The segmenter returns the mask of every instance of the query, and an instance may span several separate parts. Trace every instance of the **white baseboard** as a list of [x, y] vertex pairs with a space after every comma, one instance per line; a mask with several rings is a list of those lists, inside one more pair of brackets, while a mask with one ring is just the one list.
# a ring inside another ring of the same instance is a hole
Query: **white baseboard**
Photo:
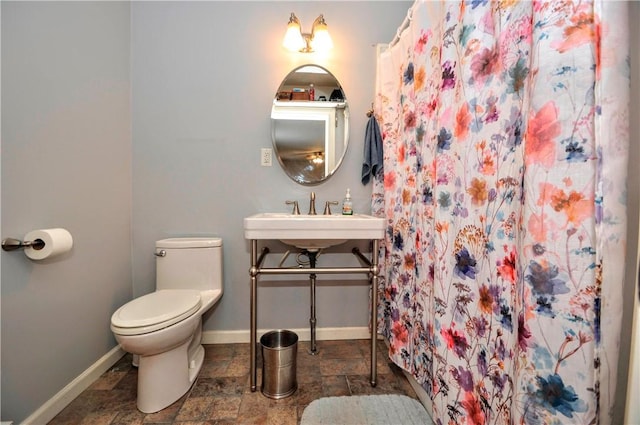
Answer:
[[47, 423], [63, 410], [66, 406], [91, 385], [105, 372], [126, 354], [119, 346], [116, 346], [56, 394], [22, 422], [23, 425], [34, 425]]
[[[316, 340], [333, 340], [356, 339], [370, 339], [370, 332], [368, 327], [337, 327], [333, 328], [316, 328]], [[250, 330], [237, 330], [235, 331], [203, 331], [202, 342], [204, 344], [246, 343], [250, 341]], [[298, 335], [299, 341], [310, 341], [310, 328], [299, 328], [297, 329], [287, 329], [294, 332]], [[257, 329], [258, 338], [265, 333], [270, 331], [270, 329]]]

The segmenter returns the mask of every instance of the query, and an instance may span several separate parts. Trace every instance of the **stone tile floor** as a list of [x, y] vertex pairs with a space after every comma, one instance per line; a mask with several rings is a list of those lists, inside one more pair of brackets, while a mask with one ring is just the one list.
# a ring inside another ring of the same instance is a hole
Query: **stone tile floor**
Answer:
[[401, 370], [388, 360], [387, 349], [383, 341], [378, 341], [377, 363], [378, 373], [377, 387], [371, 387], [369, 382], [370, 364], [370, 340], [317, 341], [318, 353], [315, 357], [308, 354], [309, 342], [298, 342], [297, 369], [298, 390], [290, 396], [279, 400], [268, 399], [260, 392], [261, 372], [258, 359], [258, 391], [250, 392], [249, 369], [249, 344], [235, 344], [205, 345], [205, 358], [203, 367], [196, 381], [188, 393], [170, 406], [157, 413], [145, 414], [136, 409], [137, 369], [131, 366], [131, 355], [126, 355], [90, 387], [82, 393], [51, 421], [49, 425], [93, 425], [174, 424], [178, 425], [249, 424], [299, 424], [304, 408], [314, 400], [322, 397], [376, 394], [403, 394], [417, 399], [416, 394]]

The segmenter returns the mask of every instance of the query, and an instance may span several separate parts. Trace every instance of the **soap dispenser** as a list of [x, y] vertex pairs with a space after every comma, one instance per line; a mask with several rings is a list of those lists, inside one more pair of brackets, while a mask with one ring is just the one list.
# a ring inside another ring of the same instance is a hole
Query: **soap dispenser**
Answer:
[[345, 215], [353, 215], [353, 210], [351, 197], [350, 193], [350, 189], [347, 189], [345, 197], [343, 201], [342, 208], [342, 214]]

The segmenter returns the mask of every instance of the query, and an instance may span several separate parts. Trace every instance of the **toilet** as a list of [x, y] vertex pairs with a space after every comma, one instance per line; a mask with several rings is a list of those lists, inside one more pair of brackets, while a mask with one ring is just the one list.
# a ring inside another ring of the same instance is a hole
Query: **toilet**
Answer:
[[111, 330], [122, 349], [134, 355], [134, 362], [138, 367], [137, 406], [141, 412], [150, 413], [159, 411], [169, 406], [188, 391], [200, 371], [204, 358], [204, 349], [201, 343], [202, 331], [202, 317], [221, 297], [223, 292], [222, 271], [222, 240], [218, 238], [171, 238], [157, 241], [155, 250], [156, 262], [156, 291], [132, 300], [115, 311], [111, 319]]

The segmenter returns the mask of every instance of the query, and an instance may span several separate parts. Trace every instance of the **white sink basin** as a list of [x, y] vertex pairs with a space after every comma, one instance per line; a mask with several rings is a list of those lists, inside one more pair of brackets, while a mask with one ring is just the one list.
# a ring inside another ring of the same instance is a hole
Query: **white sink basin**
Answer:
[[245, 239], [255, 239], [278, 240], [301, 249], [317, 250], [340, 244], [350, 240], [365, 240], [384, 239], [385, 226], [384, 219], [362, 214], [346, 215], [296, 215], [284, 213], [261, 213], [244, 218], [244, 233]]

